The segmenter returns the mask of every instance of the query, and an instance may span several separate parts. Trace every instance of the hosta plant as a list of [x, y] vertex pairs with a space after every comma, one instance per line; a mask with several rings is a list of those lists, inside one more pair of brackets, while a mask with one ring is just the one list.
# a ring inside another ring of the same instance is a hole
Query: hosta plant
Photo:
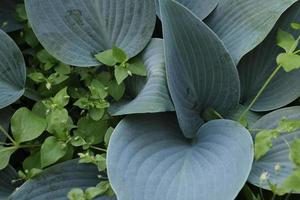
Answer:
[[[300, 4], [295, 0], [202, 0], [40, 0], [25, 0], [6, 3], [5, 12], [0, 10], [0, 21], [3, 29], [0, 33], [0, 94], [1, 143], [0, 150], [0, 197], [11, 199], [61, 199], [82, 200], [86, 199], [151, 200], [232, 200], [236, 198], [255, 200], [266, 198], [263, 190], [271, 190], [273, 199], [286, 194], [296, 194], [300, 192], [300, 109], [298, 99], [300, 95], [300, 51], [298, 47], [300, 38]], [[20, 155], [22, 161], [18, 161], [22, 166], [13, 163]], [[19, 170], [18, 175], [12, 166]]]

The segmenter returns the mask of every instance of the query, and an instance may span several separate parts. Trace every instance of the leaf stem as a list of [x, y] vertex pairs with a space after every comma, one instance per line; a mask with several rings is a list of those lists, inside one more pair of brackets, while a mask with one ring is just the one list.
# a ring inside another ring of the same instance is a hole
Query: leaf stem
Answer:
[[3, 145], [10, 146], [14, 144], [10, 143], [0, 142], [0, 145]]
[[9, 134], [3, 127], [3, 126], [0, 125], [0, 132], [2, 132], [16, 147], [17, 145], [17, 144], [14, 140]]
[[271, 81], [281, 68], [283, 66], [279, 65], [278, 65], [261, 88], [255, 97], [249, 105], [243, 112], [239, 118], [239, 121], [241, 121], [247, 114], [256, 102], [270, 83]]
[[39, 147], [42, 145], [38, 144], [37, 145], [31, 144], [27, 144], [29, 145], [19, 145], [18, 148], [28, 148]]
[[90, 146], [90, 148], [100, 151], [107, 152], [107, 150], [106, 149], [100, 148], [94, 146]]

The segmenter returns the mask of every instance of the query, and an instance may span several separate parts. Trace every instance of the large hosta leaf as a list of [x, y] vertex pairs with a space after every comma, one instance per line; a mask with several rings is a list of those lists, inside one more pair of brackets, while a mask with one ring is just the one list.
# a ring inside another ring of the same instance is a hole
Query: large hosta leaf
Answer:
[[29, 21], [31, 22], [33, 29], [42, 45], [54, 56], [65, 63], [77, 66], [91, 66], [100, 64], [94, 58], [95, 54], [111, 48], [115, 45], [125, 50], [129, 57], [133, 57], [143, 50], [150, 39], [155, 25], [155, 4], [153, 0], [66, 0], [25, 0]]
[[226, 0], [221, 0], [218, 5], [215, 11], [207, 18], [206, 22], [219, 36], [224, 42], [236, 63], [247, 53], [263, 41], [263, 40], [271, 30], [282, 13], [290, 6], [298, 0]]
[[[15, 192], [10, 196], [9, 200], [40, 200], [44, 199], [46, 200], [50, 199], [61, 200], [68, 200], [67, 195], [70, 190], [74, 188], [83, 188], [92, 187], [96, 185], [99, 181], [97, 177], [98, 173], [97, 169], [94, 165], [84, 164], [79, 164], [77, 160], [72, 160], [57, 165], [50, 168], [44, 171], [41, 175], [26, 182]], [[97, 198], [97, 200], [117, 200], [113, 197], [103, 197], [105, 196]]]
[[15, 31], [23, 27], [22, 23], [18, 22], [15, 17], [15, 9], [18, 2], [19, 4], [20, 0], [0, 0], [0, 28], [6, 32], [10, 32]]
[[5, 107], [9, 105], [14, 102], [22, 96], [24, 92], [25, 83], [26, 79], [26, 71], [25, 62], [21, 52], [18, 47], [14, 42], [7, 34], [0, 30], [0, 109]]
[[118, 200], [218, 200], [222, 195], [222, 200], [233, 200], [244, 184], [250, 171], [253, 157], [252, 139], [248, 131], [236, 122], [225, 120], [220, 120], [212, 121], [206, 124], [198, 131], [198, 135], [193, 141], [185, 138], [182, 134], [175, 116], [171, 114], [153, 114], [151, 115], [131, 116], [124, 119], [117, 127], [112, 136], [108, 150], [108, 175], [111, 183], [117, 195]]
[[[266, 172], [270, 175], [269, 180], [271, 183], [281, 185], [288, 176], [290, 176], [293, 171], [294, 165], [289, 158], [289, 144], [296, 138], [300, 138], [300, 130], [295, 131], [297, 132], [291, 133], [281, 134], [281, 136], [274, 140], [272, 149], [264, 156], [259, 160], [254, 162], [251, 173], [248, 180], [253, 184], [266, 189], [270, 189], [269, 188], [268, 182], [261, 183], [260, 177], [263, 172]], [[292, 107], [286, 108], [268, 114], [255, 123], [252, 129], [272, 129], [277, 128], [280, 120], [284, 119], [296, 120], [300, 120], [300, 107]], [[275, 171], [275, 165], [278, 164], [282, 167], [280, 171]]]
[[[9, 127], [11, 116], [12, 116], [14, 111], [11, 107], [6, 107], [8, 108], [1, 109], [0, 112], [0, 125], [7, 131]], [[0, 130], [0, 142], [4, 142], [6, 138], [2, 132]]]
[[197, 132], [203, 121], [200, 116], [205, 108], [212, 107], [221, 113], [225, 112], [238, 105], [239, 97], [239, 82], [238, 73], [232, 59], [226, 50], [223, 44], [215, 34], [201, 21], [197, 18], [188, 10], [177, 2], [169, 0], [161, 0], [160, 2], [164, 36], [168, 84], [173, 102], [178, 115], [179, 123], [186, 137], [192, 138]]
[[147, 78], [139, 77], [134, 77], [128, 81], [128, 88], [135, 97], [133, 100], [131, 100], [115, 104], [113, 104], [109, 111], [113, 115], [121, 115], [137, 113], [150, 113], [170, 111], [174, 111], [174, 109], [168, 90], [166, 77], [164, 55], [163, 42], [161, 39], [153, 39], [149, 44], [147, 48], [143, 51], [139, 57], [143, 60], [148, 72]]
[[[242, 103], [247, 104], [253, 99], [266, 80], [276, 68], [276, 56], [283, 51], [283, 50], [276, 46], [276, 36], [279, 27], [298, 36], [299, 32], [297, 31], [293, 31], [290, 27], [291, 22], [300, 21], [300, 2], [297, 2], [283, 15], [271, 33], [264, 42], [242, 60], [238, 67], [240, 75], [242, 88]], [[300, 70], [296, 70], [288, 73], [281, 69], [276, 76], [253, 107], [252, 110], [257, 111], [266, 111], [276, 109], [286, 105], [293, 101], [300, 96]]]
[[16, 171], [10, 166], [9, 166], [2, 170], [0, 172], [0, 199], [7, 199], [8, 196], [13, 192], [15, 188], [12, 182], [14, 180], [18, 179], [18, 175]]
[[[218, 0], [175, 0], [186, 7], [192, 11], [199, 19], [203, 19], [207, 17], [216, 7], [218, 3]], [[160, 17], [160, 11], [159, 4], [159, 0], [155, 0], [156, 6], [156, 12], [159, 17]]]

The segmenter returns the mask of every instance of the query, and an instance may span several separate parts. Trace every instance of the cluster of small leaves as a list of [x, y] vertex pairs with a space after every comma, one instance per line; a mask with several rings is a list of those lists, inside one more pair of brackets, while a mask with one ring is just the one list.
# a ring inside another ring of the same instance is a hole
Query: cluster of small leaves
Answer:
[[[300, 37], [299, 35], [297, 39], [295, 39], [293, 35], [280, 29], [279, 30], [277, 36], [277, 45], [285, 50], [285, 52], [278, 55], [277, 59], [277, 63], [280, 67], [281, 65], [285, 71], [288, 72], [295, 70], [300, 68], [300, 50], [297, 49], [299, 43]], [[300, 30], [300, 24], [296, 23], [292, 23], [291, 26], [294, 30]]]
[[[272, 148], [273, 144], [273, 140], [277, 139], [281, 134], [292, 134], [300, 130], [300, 120], [292, 120], [282, 119], [276, 128], [271, 130], [261, 130], [256, 134], [255, 141], [255, 159], [258, 160], [268, 153]], [[290, 150], [290, 160], [294, 163], [295, 167], [294, 171], [284, 182], [281, 186], [275, 185], [277, 184], [273, 184], [268, 180], [269, 176], [268, 172], [264, 172], [261, 176], [261, 182], [267, 181], [273, 193], [278, 195], [282, 195], [290, 193], [294, 191], [300, 191], [300, 160], [299, 156], [300, 152], [300, 139], [295, 138], [290, 145], [286, 140], [286, 145], [288, 145]], [[282, 168], [280, 163], [277, 163], [274, 167], [275, 172], [281, 172]], [[281, 138], [284, 139], [284, 137]]]
[[105, 51], [101, 53], [95, 55], [96, 59], [107, 66], [115, 68], [114, 69], [114, 75], [118, 84], [120, 85], [128, 76], [132, 76], [133, 74], [142, 76], [146, 76], [147, 72], [145, 67], [140, 59], [136, 58], [132, 59], [133, 60], [128, 61], [128, 58], [126, 54], [122, 49], [115, 47], [113, 47], [113, 49]]
[[299, 129], [300, 127], [300, 121], [298, 120], [292, 120], [282, 119], [279, 123], [277, 128], [269, 130], [261, 130], [256, 134], [255, 139], [255, 159], [258, 160], [268, 153], [271, 149], [273, 145], [273, 140], [277, 139], [281, 134], [285, 134], [292, 133]]
[[75, 188], [71, 190], [68, 194], [68, 199], [71, 200], [91, 200], [96, 197], [102, 195], [112, 196], [114, 193], [108, 181], [102, 181], [94, 187], [87, 188], [85, 191], [79, 188]]

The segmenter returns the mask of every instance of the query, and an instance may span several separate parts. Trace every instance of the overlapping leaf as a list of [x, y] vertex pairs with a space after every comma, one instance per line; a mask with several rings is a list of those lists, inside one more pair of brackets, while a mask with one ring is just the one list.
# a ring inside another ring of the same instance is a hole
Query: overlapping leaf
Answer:
[[[294, 167], [293, 163], [289, 157], [289, 146], [294, 139], [300, 137], [300, 130], [295, 131], [297, 132], [291, 133], [285, 133], [281, 134], [278, 138], [273, 141], [273, 146], [269, 152], [259, 160], [254, 162], [251, 173], [248, 180], [253, 184], [262, 188], [269, 189], [269, 185], [267, 181], [261, 182], [260, 175], [265, 172], [270, 175], [269, 180], [272, 184], [276, 184], [279, 186], [292, 174]], [[300, 120], [300, 107], [288, 107], [268, 114], [263, 117], [253, 125], [252, 129], [274, 129], [278, 127], [279, 121], [283, 119], [292, 120]], [[281, 170], [277, 171], [275, 169], [275, 164], [279, 164], [281, 166]]]
[[0, 100], [0, 109], [5, 107], [16, 101], [18, 99], [23, 95], [24, 91], [26, 77], [26, 73], [25, 62], [21, 52], [18, 47], [14, 42], [7, 34], [0, 30], [0, 95], [1, 93]]
[[[74, 188], [83, 188], [92, 187], [96, 185], [99, 181], [97, 177], [98, 172], [96, 167], [92, 165], [84, 164], [79, 164], [77, 160], [72, 160], [57, 165], [45, 170], [42, 174], [37, 177], [26, 182], [16, 191], [10, 196], [9, 200], [25, 200], [58, 199], [67, 199], [67, 195], [70, 190]], [[115, 200], [115, 197], [98, 197], [97, 200]]]
[[[264, 42], [242, 60], [238, 67], [240, 75], [242, 88], [242, 103], [246, 104], [250, 102], [255, 96], [264, 83], [276, 68], [276, 56], [283, 51], [283, 50], [276, 46], [276, 37], [278, 29], [279, 28], [292, 33], [299, 34], [290, 28], [290, 23], [300, 21], [300, 3], [297, 2], [283, 15], [271, 33]], [[283, 69], [280, 70], [253, 107], [252, 110], [257, 111], [267, 111], [277, 109], [290, 103], [300, 96], [300, 70], [296, 70], [287, 73]]]
[[[218, 3], [218, 0], [200, 0], [202, 1], [196, 0], [175, 0], [192, 11], [196, 16], [202, 20], [203, 19], [207, 17], [216, 7]], [[156, 12], [159, 17], [160, 17], [160, 11], [159, 4], [159, 0], [155, 0], [156, 6]]]
[[214, 200], [219, 199], [222, 193], [222, 200], [230, 200], [234, 199], [244, 184], [250, 171], [253, 157], [252, 139], [248, 131], [237, 123], [229, 120], [220, 120], [212, 121], [204, 125], [198, 132], [197, 137], [193, 140], [189, 140], [183, 137], [176, 118], [173, 114], [151, 114], [153, 115], [132, 116], [125, 118], [116, 128], [111, 138], [108, 150], [108, 173], [110, 181], [117, 195], [118, 200], [197, 200], [201, 199], [210, 200]]
[[113, 115], [121, 115], [137, 113], [151, 113], [158, 112], [173, 111], [174, 109], [172, 102], [170, 98], [168, 90], [166, 77], [164, 56], [163, 41], [160, 39], [153, 39], [139, 57], [143, 60], [148, 72], [147, 78], [139, 77], [134, 77], [129, 80], [127, 85], [128, 89], [133, 96], [136, 96], [133, 100], [117, 103], [112, 105], [109, 111]]
[[191, 138], [196, 134], [203, 121], [200, 116], [204, 110], [209, 107], [213, 107], [217, 111], [222, 113], [231, 109], [238, 105], [240, 90], [238, 74], [232, 59], [226, 50], [223, 44], [219, 39], [204, 23], [194, 16], [191, 12], [175, 1], [167, 0], [160, 1], [164, 36], [166, 60], [168, 85], [181, 128], [186, 137]]
[[237, 64], [242, 57], [263, 41], [263, 40], [269, 33], [280, 16], [287, 8], [298, 0], [225, 0], [221, 0], [218, 5], [215, 11], [207, 18], [206, 22], [218, 35], [222, 39], [233, 58], [236, 64]]
[[15, 188], [12, 182], [14, 180], [18, 179], [18, 175], [16, 171], [10, 166], [9, 166], [2, 170], [0, 172], [0, 199], [7, 199], [8, 196], [13, 192]]
[[6, 32], [10, 32], [15, 31], [21, 29], [23, 25], [15, 19], [15, 15], [14, 17], [16, 5], [21, 1], [17, 0], [0, 0], [0, 28]]
[[60, 60], [65, 63], [77, 66], [92, 66], [100, 64], [94, 59], [94, 55], [105, 50], [110, 49], [115, 45], [124, 50], [130, 58], [142, 51], [151, 38], [155, 23], [155, 4], [153, 0], [104, 0], [100, 1], [94, 0], [50, 0], [26, 0], [25, 2], [29, 20], [31, 23], [34, 31], [42, 45], [53, 55]]

